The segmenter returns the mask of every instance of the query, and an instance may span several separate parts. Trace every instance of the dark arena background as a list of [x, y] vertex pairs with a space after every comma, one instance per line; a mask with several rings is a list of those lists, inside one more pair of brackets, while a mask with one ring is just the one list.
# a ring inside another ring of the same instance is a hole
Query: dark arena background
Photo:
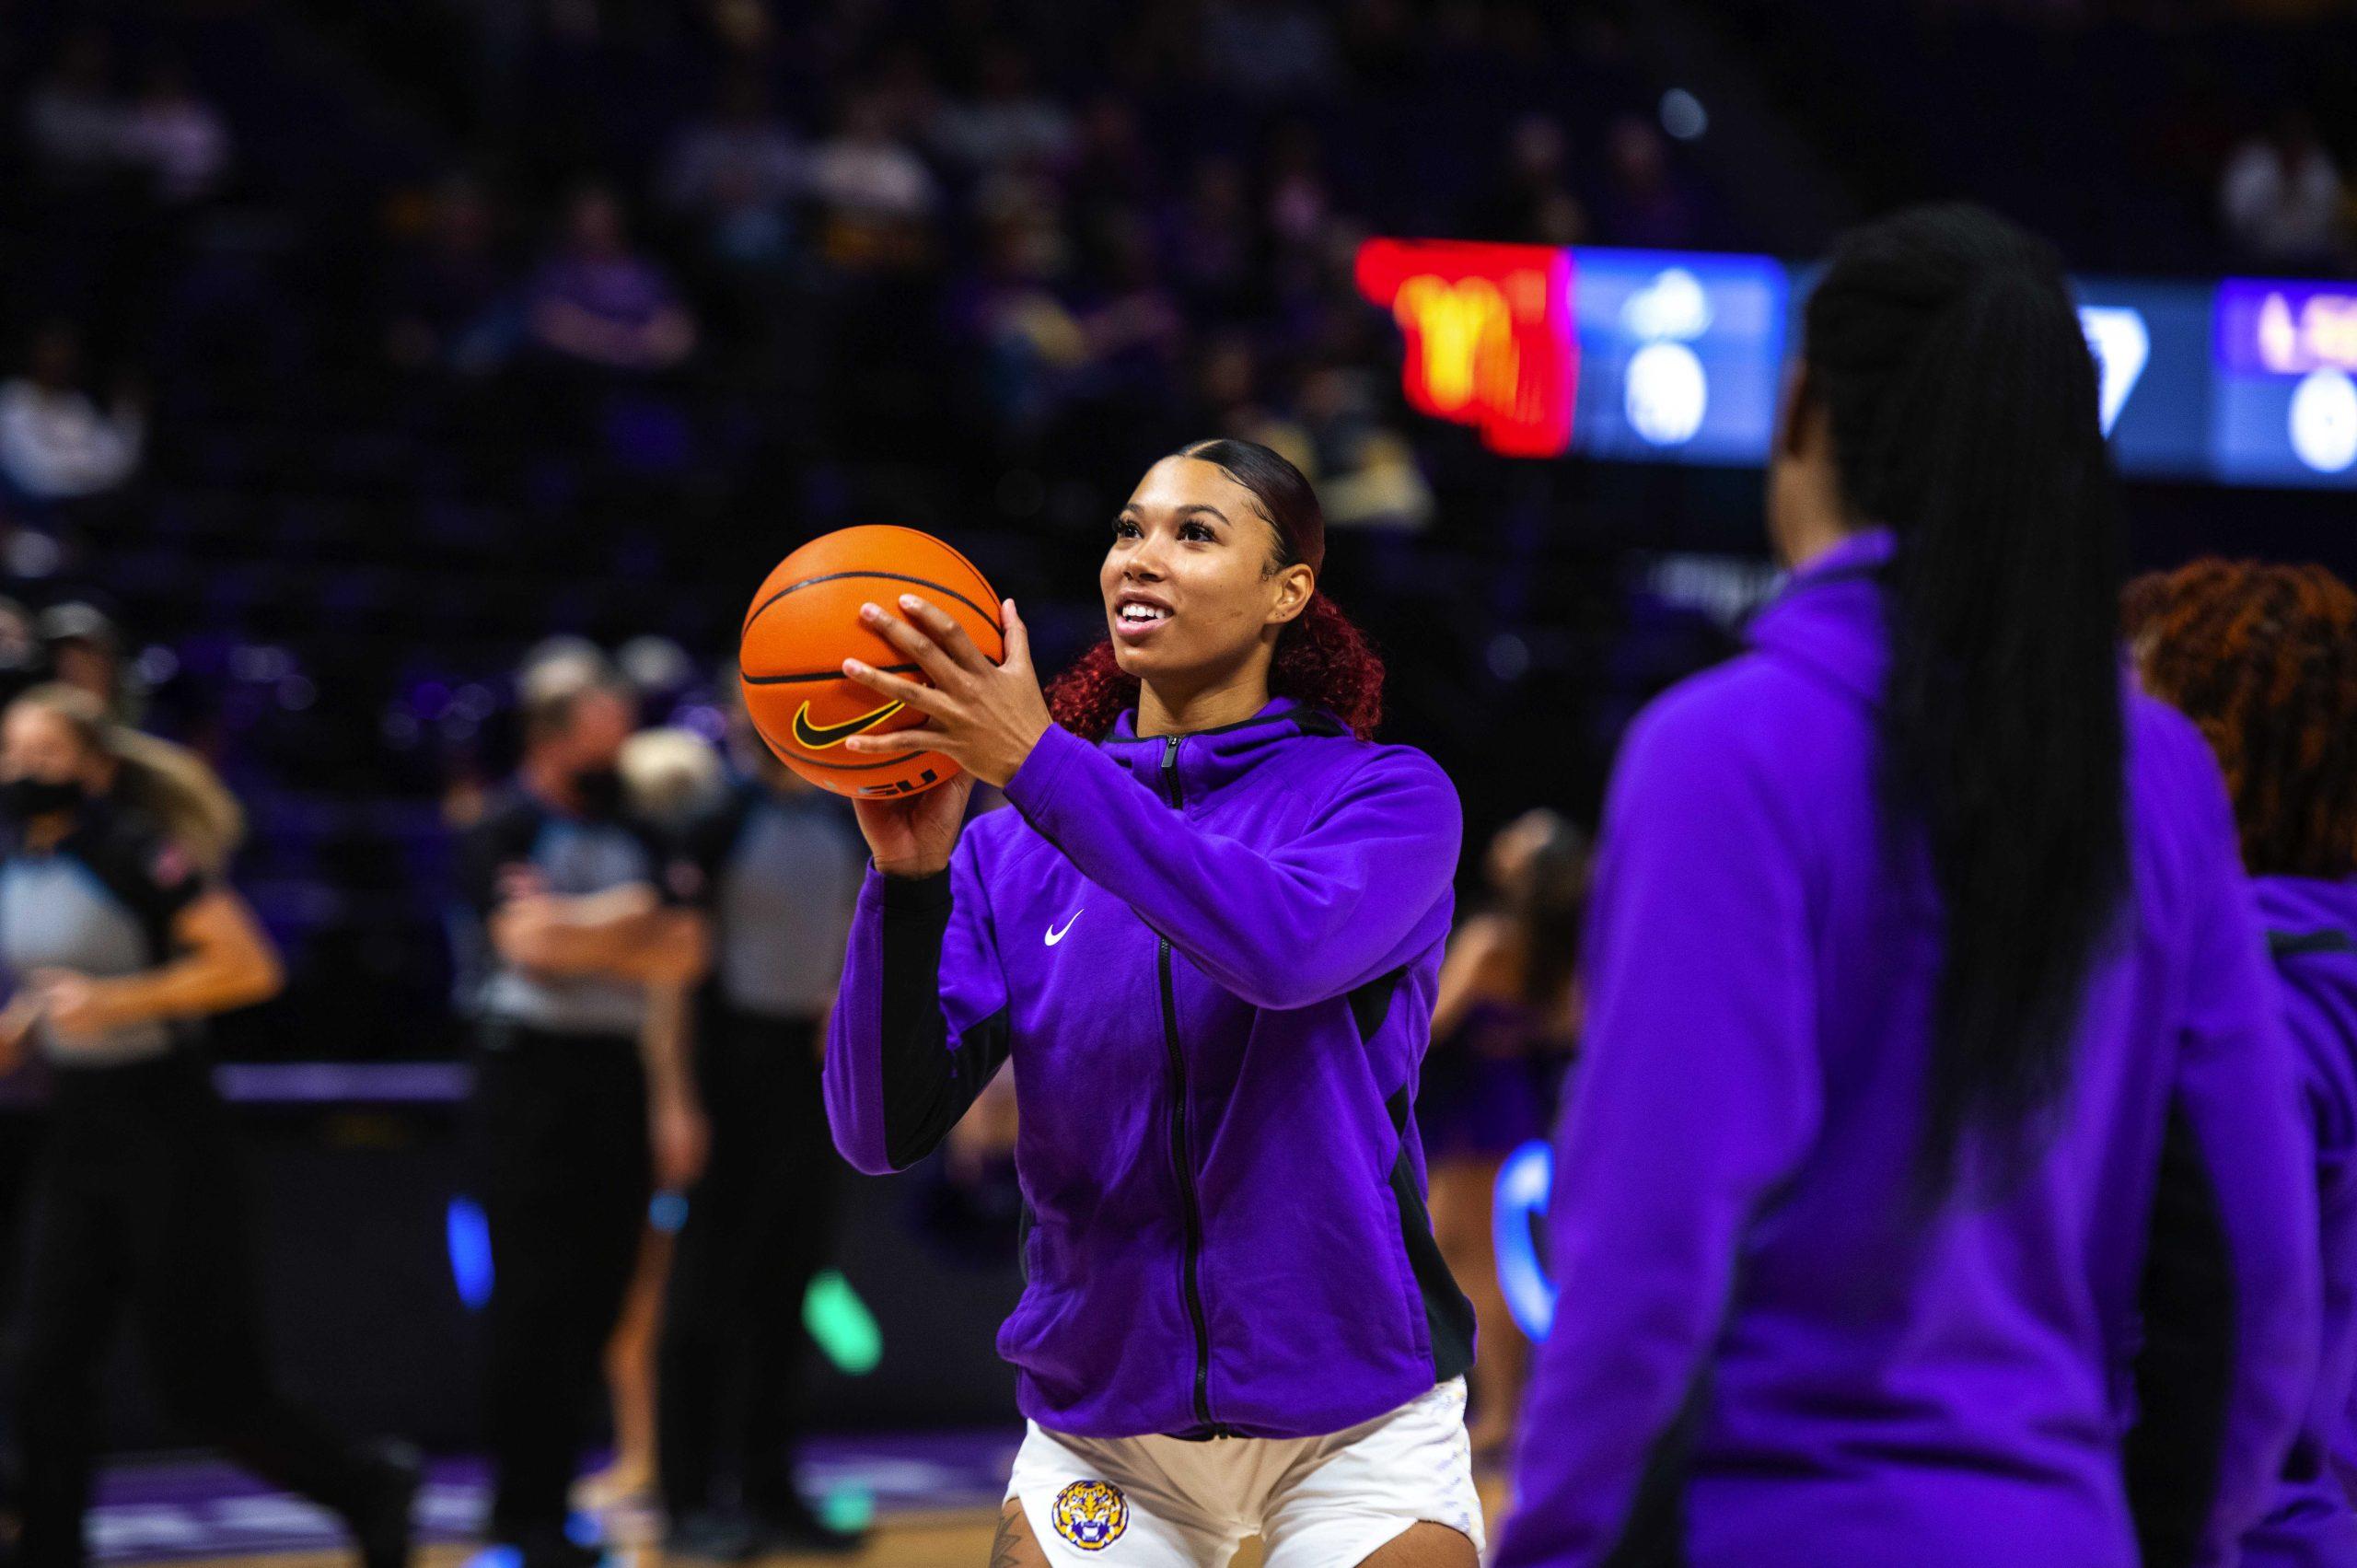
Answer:
[[[284, 957], [284, 991], [211, 1025], [208, 1049], [246, 1149], [258, 1281], [274, 1377], [341, 1430], [399, 1434], [428, 1456], [417, 1524], [435, 1563], [468, 1560], [483, 1521], [480, 1301], [498, 1282], [469, 1181], [478, 938], [457, 844], [519, 761], [525, 664], [602, 650], [635, 689], [639, 720], [726, 749], [738, 628], [755, 585], [798, 543], [852, 524], [897, 523], [949, 540], [1022, 609], [1042, 671], [1059, 670], [1105, 634], [1095, 577], [1112, 518], [1148, 464], [1191, 439], [1240, 436], [1280, 450], [1314, 481], [1329, 527], [1321, 587], [1367, 631], [1388, 668], [1384, 733], [1440, 761], [1466, 812], [1460, 908], [1485, 897], [1483, 845], [1533, 807], [1593, 830], [1623, 726], [1666, 685], [1726, 656], [1774, 582], [1761, 484], [1805, 290], [1839, 230], [1918, 199], [1970, 197], [2053, 240], [2077, 287], [2140, 570], [2213, 552], [2357, 568], [2357, 23], [2342, 0], [1135, 0], [1122, 5], [917, 0], [0, 0], [0, 676], [9, 693], [101, 667], [122, 717], [208, 761], [250, 819], [230, 877]], [[953, 1150], [883, 1180], [842, 1175], [828, 1271], [778, 1313], [807, 1324], [801, 1485], [818, 1514], [872, 1531], [862, 1562], [981, 1565], [1021, 1423], [993, 1336], [1019, 1295], [1020, 1196], [999, 1152]], [[107, 1467], [88, 1527], [100, 1562], [341, 1562], [331, 1518], [234, 1470], [157, 1401], [126, 1335], [97, 1411]], [[0, 1291], [24, 1298], [24, 1216], [52, 1110], [38, 1061], [0, 1084]], [[659, 1562], [661, 1524], [644, 1484], [598, 1499], [618, 1553]], [[1500, 1223], [1510, 1295], [1538, 1290], [1524, 1191]]]

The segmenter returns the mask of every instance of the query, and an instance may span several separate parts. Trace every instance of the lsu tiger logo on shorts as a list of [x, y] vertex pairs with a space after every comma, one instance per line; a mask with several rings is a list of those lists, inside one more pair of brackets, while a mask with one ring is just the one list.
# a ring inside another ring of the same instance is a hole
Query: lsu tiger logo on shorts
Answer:
[[1099, 1551], [1121, 1537], [1127, 1527], [1129, 1507], [1121, 1492], [1109, 1482], [1085, 1480], [1069, 1484], [1057, 1494], [1052, 1510], [1053, 1527], [1064, 1540], [1085, 1551]]

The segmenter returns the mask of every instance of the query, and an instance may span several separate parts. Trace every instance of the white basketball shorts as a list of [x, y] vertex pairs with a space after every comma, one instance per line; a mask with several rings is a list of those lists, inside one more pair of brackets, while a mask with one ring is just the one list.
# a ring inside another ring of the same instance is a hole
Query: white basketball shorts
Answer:
[[1155, 1435], [1108, 1440], [1057, 1434], [1032, 1423], [1015, 1460], [1007, 1497], [1020, 1501], [1033, 1534], [1058, 1568], [1225, 1568], [1244, 1539], [1258, 1533], [1264, 1540], [1267, 1568], [1351, 1568], [1421, 1521], [1457, 1529], [1484, 1550], [1483, 1522], [1464, 1421], [1467, 1388], [1459, 1377], [1381, 1417], [1332, 1435], [1295, 1439], [1236, 1438], [1198, 1442]]

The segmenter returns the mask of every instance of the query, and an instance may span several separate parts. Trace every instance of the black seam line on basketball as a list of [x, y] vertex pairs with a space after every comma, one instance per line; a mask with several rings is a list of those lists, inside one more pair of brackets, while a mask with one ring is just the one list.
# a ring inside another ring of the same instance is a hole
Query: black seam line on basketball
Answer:
[[897, 757], [866, 763], [847, 763], [822, 761], [796, 752], [790, 759], [792, 764], [835, 772], [869, 771], [909, 764], [917, 757], [931, 753], [911, 753]]
[[[748, 685], [770, 685], [849, 679], [837, 671], [824, 671], [810, 673], [755, 676], [744, 672], [740, 665], [740, 679]], [[884, 674], [908, 674], [921, 671], [922, 666], [912, 663], [874, 668]]]
[[780, 590], [753, 608], [746, 619], [745, 629], [749, 630], [759, 615], [778, 600], [806, 587], [831, 581], [862, 577], [901, 582], [934, 589], [973, 610], [983, 618], [1004, 640], [1004, 626], [991, 611], [943, 584], [904, 574], [867, 571], [849, 571], [828, 574], [805, 579]]

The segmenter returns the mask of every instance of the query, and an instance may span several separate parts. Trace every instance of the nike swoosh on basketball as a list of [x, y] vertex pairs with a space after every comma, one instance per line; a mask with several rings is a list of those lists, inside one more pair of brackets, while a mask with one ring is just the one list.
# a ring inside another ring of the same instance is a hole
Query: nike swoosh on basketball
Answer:
[[1046, 945], [1051, 947], [1057, 945], [1071, 929], [1085, 910], [1076, 912], [1064, 924], [1061, 931], [1051, 923], [1048, 929], [1044, 939]]
[[807, 701], [798, 709], [792, 722], [792, 734], [796, 743], [812, 749], [822, 749], [839, 745], [852, 737], [864, 733], [897, 714], [905, 704], [900, 701], [894, 701], [874, 711], [841, 724], [823, 726], [812, 725], [809, 720], [809, 705]]

